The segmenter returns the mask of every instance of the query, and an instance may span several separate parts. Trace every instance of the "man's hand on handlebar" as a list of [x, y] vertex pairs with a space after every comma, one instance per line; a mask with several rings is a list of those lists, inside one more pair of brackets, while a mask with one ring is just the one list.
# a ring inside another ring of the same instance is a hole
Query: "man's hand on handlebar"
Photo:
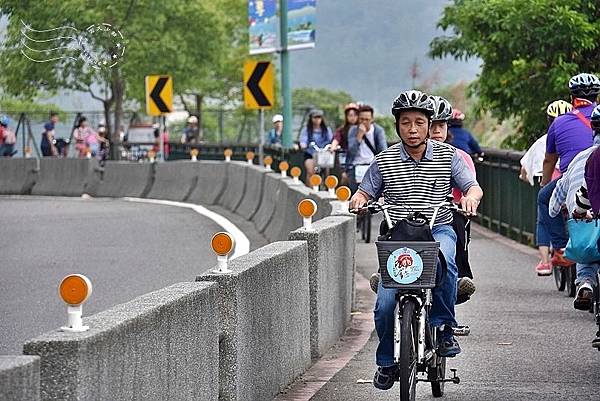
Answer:
[[466, 216], [476, 216], [477, 214], [477, 208], [480, 202], [476, 199], [469, 196], [463, 196], [461, 199], [460, 204], [461, 202], [461, 208], [464, 212]]
[[349, 208], [350, 212], [360, 214], [364, 214], [367, 210], [361, 208], [366, 205], [369, 199], [368, 195], [363, 192], [359, 190], [351, 197]]

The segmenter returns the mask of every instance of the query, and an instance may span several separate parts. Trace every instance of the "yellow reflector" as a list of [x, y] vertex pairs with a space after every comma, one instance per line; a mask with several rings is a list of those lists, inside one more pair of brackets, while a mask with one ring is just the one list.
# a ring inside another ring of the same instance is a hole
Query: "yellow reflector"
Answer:
[[327, 177], [326, 176], [325, 183], [326, 187], [330, 189], [331, 189], [335, 188], [338, 184], [338, 178], [335, 176], [331, 175]]
[[298, 203], [298, 211], [301, 216], [305, 218], [313, 217], [317, 210], [317, 205], [315, 201], [311, 199], [304, 199]]
[[337, 187], [336, 194], [338, 200], [343, 202], [349, 200], [351, 196], [351, 192], [348, 186], [342, 186], [338, 188]]
[[229, 233], [225, 232], [219, 232], [214, 234], [211, 240], [211, 246], [213, 250], [217, 255], [222, 256], [228, 255], [232, 251], [234, 244], [233, 237]]
[[231, 157], [233, 153], [231, 149], [225, 149], [224, 152], [224, 156], [227, 157]]
[[193, 156], [198, 156], [199, 152], [199, 150], [197, 149], [192, 149], [190, 153], [192, 157]]
[[64, 302], [70, 305], [79, 305], [85, 301], [89, 295], [90, 289], [88, 283], [90, 282], [84, 276], [77, 274], [74, 274], [64, 277], [59, 286], [59, 294]]
[[273, 162], [273, 160], [271, 156], [268, 156], [264, 157], [263, 161], [265, 165], [271, 165]]

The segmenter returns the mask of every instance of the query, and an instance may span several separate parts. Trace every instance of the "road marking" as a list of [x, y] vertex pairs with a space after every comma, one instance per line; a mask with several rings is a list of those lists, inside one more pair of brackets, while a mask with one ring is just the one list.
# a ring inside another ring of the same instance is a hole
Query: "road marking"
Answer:
[[189, 203], [163, 200], [147, 199], [139, 198], [125, 197], [124, 200], [132, 202], [156, 204], [192, 209], [199, 214], [204, 216], [212, 220], [233, 236], [235, 241], [235, 250], [229, 259], [231, 260], [249, 253], [250, 249], [250, 242], [246, 235], [234, 224], [226, 218], [199, 205]]

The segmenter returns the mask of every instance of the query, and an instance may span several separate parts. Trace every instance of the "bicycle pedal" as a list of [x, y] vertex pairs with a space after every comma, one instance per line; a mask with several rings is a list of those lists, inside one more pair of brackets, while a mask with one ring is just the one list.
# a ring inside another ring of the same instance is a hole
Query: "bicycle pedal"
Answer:
[[458, 326], [453, 328], [453, 335], [456, 336], [468, 336], [470, 333], [470, 327], [468, 326]]

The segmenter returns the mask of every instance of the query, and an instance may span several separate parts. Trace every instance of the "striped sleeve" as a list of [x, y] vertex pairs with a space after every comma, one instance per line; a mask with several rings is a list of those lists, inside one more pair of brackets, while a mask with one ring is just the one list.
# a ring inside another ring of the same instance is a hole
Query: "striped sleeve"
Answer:
[[576, 201], [575, 199], [576, 206], [574, 212], [579, 214], [583, 214], [587, 211], [591, 209], [591, 205], [588, 197], [587, 188], [583, 184], [576, 194]]

